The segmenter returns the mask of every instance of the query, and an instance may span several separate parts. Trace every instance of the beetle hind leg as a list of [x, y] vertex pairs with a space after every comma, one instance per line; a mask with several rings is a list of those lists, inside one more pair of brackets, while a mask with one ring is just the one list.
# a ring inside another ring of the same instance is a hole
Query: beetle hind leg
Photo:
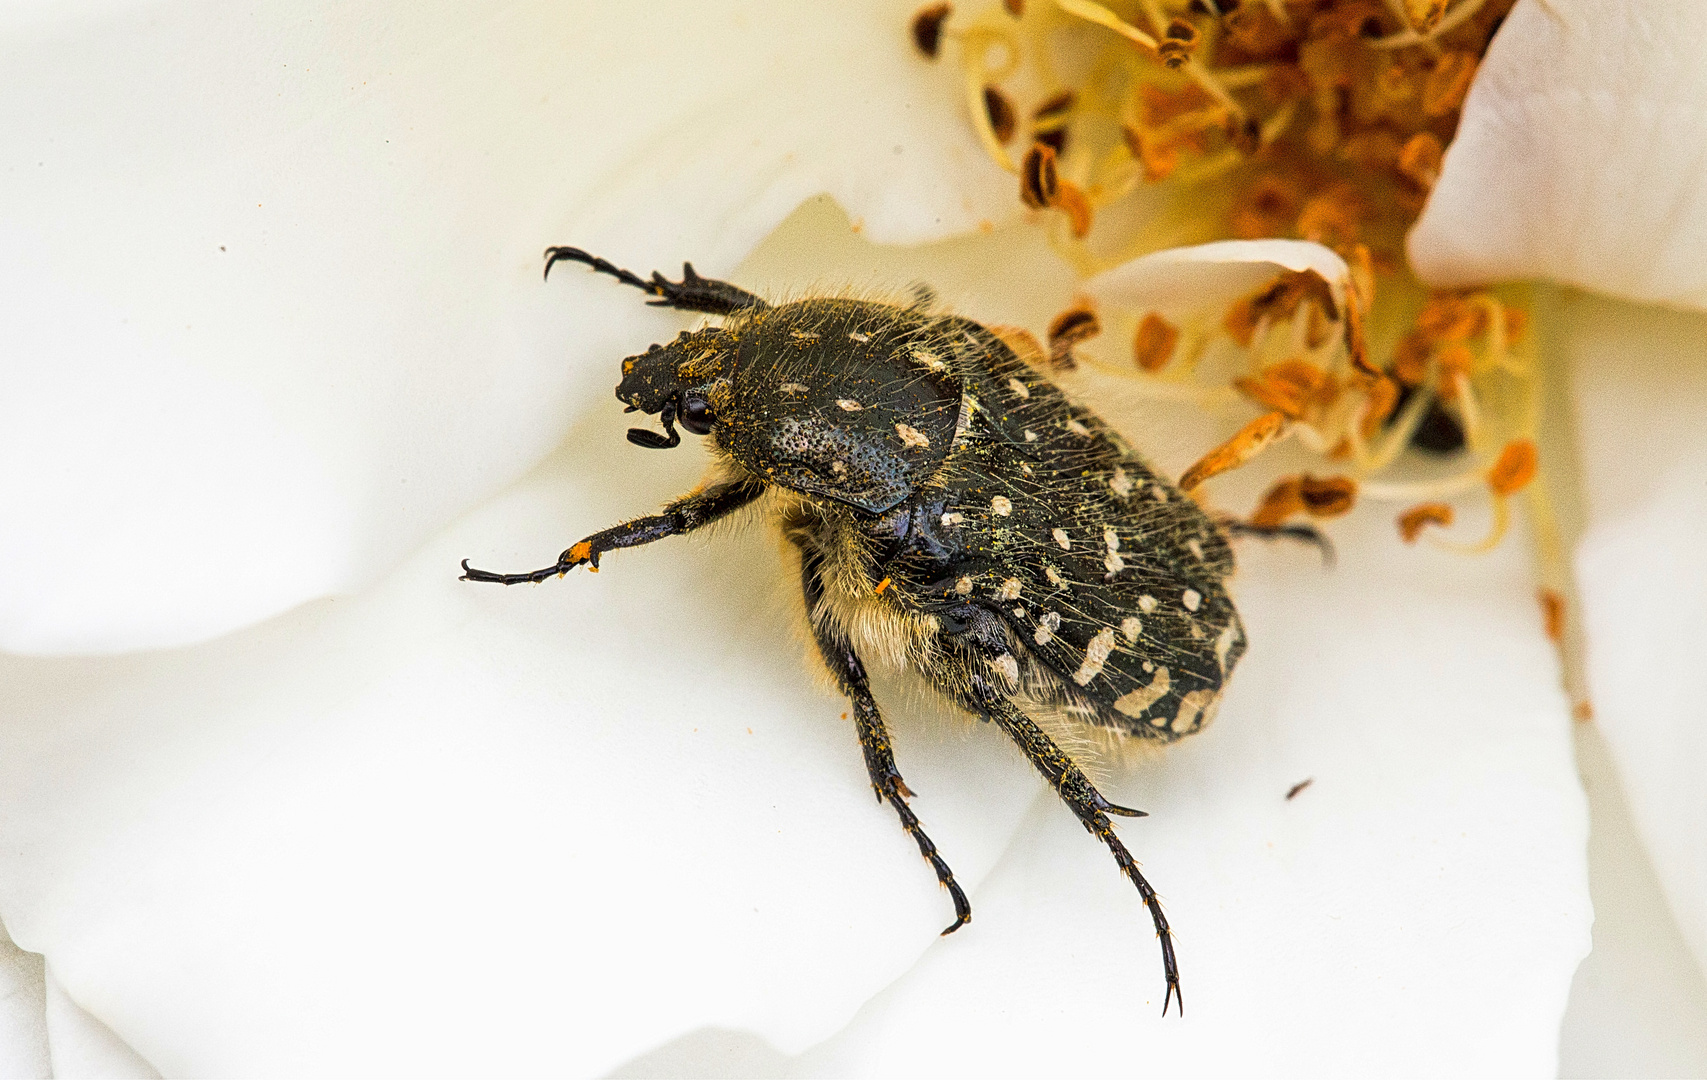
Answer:
[[868, 775], [878, 801], [888, 802], [897, 814], [905, 832], [915, 840], [921, 854], [932, 867], [941, 885], [948, 891], [955, 910], [955, 920], [940, 933], [948, 935], [971, 920], [971, 908], [966, 895], [906, 800], [913, 795], [899, 773], [886, 729], [861, 662], [850, 641], [838, 629], [812, 617], [824, 595], [819, 554], [801, 544], [803, 593], [817, 648], [841, 689], [849, 696]]
[[1160, 946], [1166, 983], [1163, 1016], [1175, 999], [1183, 1016], [1183, 999], [1170, 927], [1156, 893], [1113, 828], [1109, 815], [1143, 816], [1142, 812], [1114, 805], [1099, 792], [1089, 778], [1013, 700], [1010, 693], [997, 685], [988, 670], [990, 660], [1017, 662], [993, 620], [972, 619], [968, 631], [945, 642], [952, 656], [957, 654], [964, 687], [958, 694], [968, 707], [992, 720], [1011, 738], [1088, 830], [1108, 847], [1122, 873], [1134, 884], [1151, 916]]
[[769, 306], [761, 298], [727, 282], [699, 277], [690, 263], [683, 262], [683, 281], [673, 283], [655, 270], [649, 280], [578, 248], [567, 246], [555, 246], [545, 249], [545, 273], [548, 278], [552, 266], [563, 261], [579, 262], [657, 298], [648, 302], [653, 306], [661, 306], [716, 315], [726, 315], [745, 310], [759, 310]]

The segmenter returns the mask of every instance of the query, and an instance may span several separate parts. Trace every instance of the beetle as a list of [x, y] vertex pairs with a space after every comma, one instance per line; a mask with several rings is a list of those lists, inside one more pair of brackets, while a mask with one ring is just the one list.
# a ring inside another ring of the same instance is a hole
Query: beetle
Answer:
[[1053, 716], [1158, 744], [1197, 732], [1214, 715], [1227, 679], [1246, 648], [1245, 632], [1224, 584], [1235, 567], [1228, 536], [1257, 528], [1214, 519], [1140, 458], [1118, 434], [983, 324], [933, 310], [926, 294], [910, 305], [830, 296], [773, 305], [733, 284], [701, 277], [685, 262], [682, 280], [640, 276], [572, 246], [546, 250], [546, 275], [557, 262], [578, 262], [647, 293], [653, 305], [722, 317], [721, 321], [624, 360], [616, 395], [628, 411], [657, 416], [663, 432], [630, 428], [628, 440], [648, 449], [679, 446], [678, 426], [709, 441], [715, 461], [703, 485], [650, 515], [593, 533], [566, 549], [552, 566], [526, 573], [495, 573], [462, 565], [464, 580], [512, 584], [544, 581], [618, 550], [688, 533], [757, 504], [797, 551], [805, 606], [817, 652], [848, 699], [873, 792], [892, 807], [953, 901], [952, 933], [971, 919], [968, 899], [912, 808], [865, 665], [871, 656], [910, 666], [952, 704], [995, 724], [1017, 745], [1138, 890], [1158, 935], [1166, 983], [1163, 1014], [1181, 994], [1172, 934], [1156, 894], [1114, 829], [1110, 816], [1146, 816], [1110, 802], [1044, 728]]

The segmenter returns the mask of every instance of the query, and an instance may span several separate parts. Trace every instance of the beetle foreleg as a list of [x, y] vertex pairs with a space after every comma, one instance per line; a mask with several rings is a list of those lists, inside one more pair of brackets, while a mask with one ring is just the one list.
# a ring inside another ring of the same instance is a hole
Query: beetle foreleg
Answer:
[[462, 561], [462, 580], [512, 584], [541, 582], [585, 564], [596, 572], [603, 552], [646, 544], [670, 536], [691, 532], [728, 515], [756, 499], [765, 490], [762, 484], [740, 481], [718, 485], [680, 498], [668, 505], [662, 514], [637, 519], [588, 536], [563, 552], [555, 565], [531, 572], [506, 574], [471, 568], [467, 559]]
[[940, 933], [945, 936], [969, 922], [972, 913], [968, 899], [905, 799], [912, 795], [898, 771], [886, 727], [872, 693], [863, 665], [849, 640], [836, 628], [815, 616], [824, 594], [820, 555], [801, 544], [803, 594], [818, 649], [843, 692], [848, 695], [871, 784], [879, 801], [887, 801], [899, 816], [903, 829], [915, 840], [922, 856], [930, 863], [942, 886], [948, 890], [955, 909], [955, 921]]
[[648, 302], [653, 306], [661, 306], [716, 315], [727, 315], [738, 311], [763, 309], [770, 306], [759, 297], [727, 282], [699, 277], [689, 263], [684, 262], [682, 282], [671, 282], [654, 270], [650, 281], [576, 247], [554, 246], [545, 250], [545, 274], [548, 278], [552, 265], [561, 261], [575, 261], [587, 265], [597, 272], [604, 273], [660, 299]]

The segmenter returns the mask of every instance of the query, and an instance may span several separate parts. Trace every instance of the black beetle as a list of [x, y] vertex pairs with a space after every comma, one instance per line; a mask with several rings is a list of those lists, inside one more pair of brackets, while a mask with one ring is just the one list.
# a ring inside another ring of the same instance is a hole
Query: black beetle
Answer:
[[679, 445], [678, 425], [710, 440], [717, 462], [708, 481], [655, 514], [594, 533], [564, 551], [555, 565], [529, 573], [499, 574], [463, 566], [466, 581], [540, 582], [618, 550], [689, 532], [759, 501], [798, 551], [806, 609], [821, 657], [849, 699], [873, 790], [893, 807], [954, 901], [953, 931], [970, 920], [970, 904], [912, 810], [861, 655], [890, 657], [913, 668], [954, 704], [996, 724], [1014, 741], [1137, 887], [1159, 935], [1167, 984], [1163, 1013], [1180, 992], [1172, 938], [1156, 895], [1111, 825], [1110, 815], [1144, 816], [1108, 801], [1037, 721], [1056, 717], [1159, 743], [1198, 731], [1215, 713], [1224, 684], [1246, 647], [1242, 624], [1223, 584], [1234, 568], [1227, 529], [1141, 460], [1117, 434], [981, 323], [931, 311], [927, 297], [910, 306], [828, 296], [774, 306], [727, 282], [701, 278], [685, 263], [682, 281], [640, 277], [574, 247], [546, 251], [546, 272], [558, 261], [578, 261], [655, 296], [652, 304], [725, 317], [722, 322], [625, 360], [617, 396], [632, 411], [658, 415], [664, 433], [631, 428], [629, 440], [654, 449]]

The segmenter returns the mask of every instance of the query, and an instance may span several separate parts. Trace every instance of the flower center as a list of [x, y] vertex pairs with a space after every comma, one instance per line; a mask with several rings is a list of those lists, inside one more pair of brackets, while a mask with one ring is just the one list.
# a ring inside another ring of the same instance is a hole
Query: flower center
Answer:
[[[1231, 239], [1294, 238], [1318, 242], [1340, 255], [1349, 269], [1344, 282], [1329, 282], [1315, 271], [1287, 272], [1223, 310], [1171, 318], [1154, 311], [1073, 311], [1068, 338], [1026, 350], [1058, 370], [1084, 364], [1120, 372], [1158, 395], [1215, 404], [1234, 399], [1260, 414], [1181, 479], [1190, 488], [1289, 436], [1322, 458], [1327, 476], [1297, 475], [1277, 480], [1250, 515], [1259, 526], [1343, 514], [1361, 499], [1393, 500], [1403, 507], [1394, 524], [1407, 542], [1454, 522], [1453, 500], [1477, 492], [1491, 501], [1491, 530], [1460, 550], [1487, 550], [1506, 532], [1508, 497], [1528, 489], [1544, 549], [1550, 518], [1536, 475], [1537, 386], [1526, 289], [1432, 292], [1413, 277], [1402, 246], [1438, 176], [1475, 70], [1513, 0], [1003, 0], [964, 18], [942, 3], [929, 8], [932, 38], [957, 41], [969, 117], [994, 164], [1015, 174], [1019, 197], [1047, 225], [1055, 248], [1086, 278], [1161, 248]], [[1397, 482], [1390, 470], [1409, 447], [1454, 458], [1448, 474]], [[1101, 333], [1132, 342], [1131, 357], [1112, 360], [1079, 343]]]

